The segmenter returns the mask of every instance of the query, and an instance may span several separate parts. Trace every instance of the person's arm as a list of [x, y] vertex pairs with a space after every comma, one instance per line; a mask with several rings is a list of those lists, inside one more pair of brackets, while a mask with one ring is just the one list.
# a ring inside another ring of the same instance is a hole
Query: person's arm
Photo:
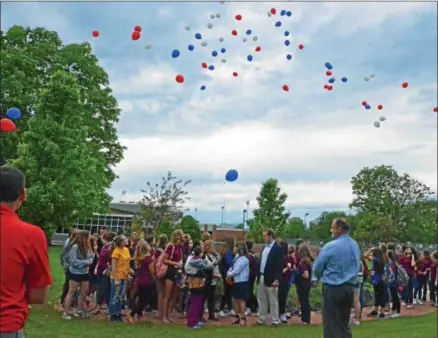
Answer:
[[330, 247], [326, 244], [321, 250], [318, 256], [317, 256], [313, 265], [312, 279], [313, 281], [317, 281], [321, 279], [323, 272], [324, 269], [327, 263], [328, 259], [330, 255]]
[[176, 249], [176, 247], [172, 245], [169, 245], [166, 250], [165, 253], [165, 257], [164, 262], [165, 264], [170, 266], [179, 267], [180, 265], [180, 263], [178, 262], [174, 262], [171, 260], [174, 252]]
[[240, 258], [235, 262], [234, 269], [232, 267], [229, 272], [228, 270], [227, 277], [229, 277], [230, 278], [235, 276], [241, 273], [241, 272], [249, 263], [248, 259], [244, 259]]
[[79, 259], [79, 249], [77, 245], [73, 245], [70, 249], [68, 254], [69, 256], [69, 260], [70, 264], [73, 268], [80, 269], [90, 265], [91, 263], [89, 258], [83, 259]]
[[374, 260], [373, 259], [372, 250], [373, 252], [374, 248], [370, 248], [364, 255], [364, 259], [370, 261]]
[[48, 296], [50, 287], [53, 283], [50, 271], [48, 256], [48, 246], [46, 237], [43, 231], [37, 227], [32, 228], [31, 240], [28, 247], [29, 251], [29, 262], [26, 268], [26, 272], [27, 300], [29, 304], [33, 304], [40, 305], [46, 303]]

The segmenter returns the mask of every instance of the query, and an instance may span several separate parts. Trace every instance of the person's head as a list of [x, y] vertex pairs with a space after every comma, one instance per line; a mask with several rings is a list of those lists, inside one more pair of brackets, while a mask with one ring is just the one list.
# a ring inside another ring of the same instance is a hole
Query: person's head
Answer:
[[246, 241], [246, 247], [247, 245], [248, 252], [252, 252], [253, 248], [253, 242], [249, 240]]
[[238, 242], [236, 246], [236, 253], [240, 256], [247, 256], [248, 254], [248, 250], [245, 243], [243, 242]]
[[295, 243], [295, 248], [297, 252], [301, 244], [305, 243], [304, 239], [300, 238], [298, 238]]
[[184, 242], [187, 242], [191, 240], [191, 236], [188, 234], [184, 234], [183, 239]]
[[20, 170], [10, 166], [4, 165], [0, 167], [0, 203], [6, 206], [14, 211], [18, 210], [26, 198], [26, 181], [24, 173]]
[[208, 254], [213, 254], [215, 251], [214, 242], [212, 240], [208, 240], [204, 242], [204, 252]]
[[207, 232], [204, 232], [202, 236], [202, 239], [204, 242], [211, 239], [211, 235]]
[[263, 238], [265, 242], [265, 243], [270, 244], [275, 241], [275, 233], [273, 229], [268, 228], [263, 231]]
[[432, 259], [435, 263], [436, 262], [438, 261], [438, 251], [435, 251], [432, 255]]
[[196, 240], [194, 241], [193, 242], [193, 252], [194, 250], [194, 249], [198, 248], [202, 251], [200, 252], [204, 252], [204, 242], [201, 240]]
[[118, 235], [120, 236], [116, 236], [113, 241], [115, 246], [115, 247], [120, 248], [126, 247], [128, 243], [127, 238], [123, 235]]
[[180, 244], [182, 240], [184, 235], [182, 231], [183, 230], [178, 229], [174, 231], [173, 231], [170, 238], [171, 244], [175, 245], [179, 245]]
[[282, 247], [284, 251], [284, 255], [287, 256], [288, 254], [289, 246], [287, 242], [283, 240], [280, 243], [280, 244]]
[[423, 258], [430, 259], [430, 252], [428, 250], [424, 250], [422, 256]]
[[168, 241], [168, 237], [164, 234], [161, 234], [158, 239], [157, 247], [161, 249], [165, 249], [167, 245]]
[[194, 244], [194, 243], [192, 239], [189, 239], [186, 243], [186, 247], [187, 251], [191, 252], [189, 251], [193, 250]]
[[382, 251], [383, 255], [386, 255], [388, 251], [388, 247], [385, 243], [381, 243], [380, 246], [379, 246]]
[[295, 247], [291, 245], [291, 246], [288, 247], [288, 254], [289, 256], [293, 256], [295, 252]]
[[73, 239], [73, 240], [70, 241], [69, 246], [72, 247], [73, 245], [77, 245], [79, 249], [79, 253], [83, 256], [81, 257], [86, 257], [87, 254], [90, 250], [90, 244], [89, 240], [90, 236], [89, 232], [85, 230], [78, 230], [75, 235]]
[[201, 246], [196, 246], [198, 247], [195, 247], [193, 251], [193, 255], [196, 257], [200, 257], [201, 256], [203, 252], [201, 248], [199, 247]]
[[107, 228], [105, 226], [101, 226], [103, 227], [100, 227], [99, 231], [99, 235], [102, 236], [107, 232]]
[[222, 251], [224, 253], [226, 253], [234, 250], [235, 242], [233, 238], [232, 237], [228, 237], [224, 239], [224, 245]]
[[151, 248], [147, 241], [146, 241], [142, 239], [138, 241], [136, 248], [135, 254], [134, 254], [136, 266], [138, 268], [140, 267], [142, 262], [145, 258], [146, 256], [150, 255], [151, 249]]
[[389, 251], [390, 250], [394, 252], [396, 252], [396, 244], [391, 242], [392, 243], [388, 243], [387, 247]]
[[110, 232], [106, 232], [101, 236], [101, 240], [103, 244], [104, 245], [108, 245], [113, 239], [113, 237], [111, 233]]
[[78, 231], [81, 231], [78, 229], [74, 229], [70, 232], [69, 239], [70, 237], [70, 241], [77, 235]]
[[140, 240], [140, 238], [132, 238], [130, 242], [131, 249], [132, 248], [136, 248], [138, 244], [138, 243]]
[[94, 235], [89, 237], [89, 244], [91, 251], [95, 253], [97, 252], [98, 244], [98, 237]]
[[340, 218], [337, 218], [333, 220], [330, 231], [332, 235], [332, 238], [336, 238], [342, 235], [347, 234], [348, 234], [350, 230], [350, 226], [349, 225], [345, 220]]
[[304, 260], [307, 264], [311, 264], [311, 256], [310, 251], [308, 247], [305, 243], [301, 243], [303, 244], [300, 244], [298, 251], [300, 258]]
[[153, 235], [149, 235], [147, 236], [146, 236], [145, 240], [151, 247], [155, 246], [155, 237]]
[[396, 260], [396, 255], [395, 251], [389, 250], [387, 253], [388, 257], [390, 261], [396, 263], [397, 259]]
[[408, 247], [405, 247], [404, 251], [404, 255], [407, 257], [411, 257], [413, 253], [412, 248]]

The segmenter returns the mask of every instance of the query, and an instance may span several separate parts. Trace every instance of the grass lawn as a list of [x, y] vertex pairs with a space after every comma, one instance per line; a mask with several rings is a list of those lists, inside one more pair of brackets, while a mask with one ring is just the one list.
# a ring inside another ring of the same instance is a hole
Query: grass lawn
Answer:
[[[206, 327], [198, 331], [190, 330], [184, 327], [175, 325], [165, 325], [153, 326], [149, 324], [140, 324], [132, 325], [111, 323], [102, 321], [82, 320], [62, 321], [60, 313], [53, 308], [63, 283], [63, 273], [59, 263], [59, 248], [50, 248], [50, 257], [54, 284], [51, 290], [50, 303], [47, 307], [41, 308], [33, 307], [25, 331], [27, 337], [38, 338], [57, 338], [82, 337], [111, 338], [116, 334], [122, 334], [131, 337], [142, 337], [146, 335], [154, 337], [179, 337], [183, 338], [196, 337], [224, 337], [228, 338], [239, 337], [265, 338], [263, 337], [277, 338], [291, 336], [300, 336], [308, 338], [318, 338], [322, 336], [322, 328], [318, 326], [303, 327], [299, 326], [293, 326], [276, 328], [262, 327], [250, 327], [246, 328], [234, 327]], [[420, 317], [403, 318], [390, 320], [368, 322], [354, 329], [354, 338], [394, 338], [398, 337], [403, 338], [437, 338], [437, 313], [433, 314]]]

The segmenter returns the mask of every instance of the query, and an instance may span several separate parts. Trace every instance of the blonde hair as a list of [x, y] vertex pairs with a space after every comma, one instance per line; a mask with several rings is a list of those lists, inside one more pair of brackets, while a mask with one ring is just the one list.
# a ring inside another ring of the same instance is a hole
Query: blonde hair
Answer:
[[299, 253], [301, 259], [304, 260], [309, 266], [311, 263], [311, 256], [310, 251], [308, 247], [305, 243], [302, 243], [299, 247], [298, 253]]
[[207, 253], [213, 248], [214, 248], [214, 242], [211, 240], [206, 240], [204, 243], [204, 252]]
[[151, 249], [150, 245], [144, 240], [142, 238], [138, 243], [135, 252], [134, 257], [137, 270], [139, 268], [140, 268], [143, 261], [146, 257], [150, 255]]
[[202, 237], [202, 241], [204, 242], [210, 240], [211, 240], [211, 236], [208, 232], [204, 232], [206, 233], [203, 233]]
[[173, 231], [171, 235], [170, 241], [172, 244], [176, 244], [178, 242], [176, 241], [181, 241], [183, 238], [184, 234], [182, 230], [178, 229], [178, 230]]

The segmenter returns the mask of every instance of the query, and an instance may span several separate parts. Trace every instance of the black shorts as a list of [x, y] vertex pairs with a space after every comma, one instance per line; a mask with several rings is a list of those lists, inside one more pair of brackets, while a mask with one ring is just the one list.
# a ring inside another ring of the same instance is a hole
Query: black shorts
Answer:
[[239, 283], [234, 283], [232, 286], [232, 297], [237, 300], [240, 300], [247, 301], [249, 296], [249, 282], [237, 282]]
[[167, 272], [164, 278], [164, 279], [169, 280], [175, 282], [176, 280], [177, 268], [173, 266], [168, 266]]
[[70, 272], [69, 275], [69, 280], [71, 280], [77, 283], [88, 282], [90, 281], [90, 275], [88, 274], [74, 274]]

